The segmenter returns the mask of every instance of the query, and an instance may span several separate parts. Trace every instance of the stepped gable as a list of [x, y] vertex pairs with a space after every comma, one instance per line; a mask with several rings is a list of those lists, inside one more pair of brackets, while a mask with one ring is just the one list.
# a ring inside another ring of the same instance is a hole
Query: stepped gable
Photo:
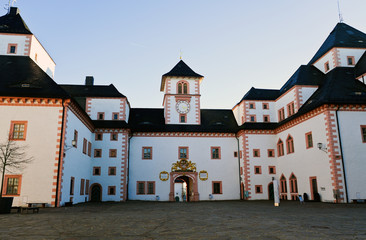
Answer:
[[357, 63], [354, 69], [355, 69], [355, 77], [358, 77], [364, 74], [366, 74], [366, 51], [361, 57], [359, 61]]
[[366, 48], [366, 34], [344, 23], [338, 23], [329, 35], [318, 51], [316, 53], [312, 59], [310, 60], [309, 64], [313, 64], [322, 56], [330, 50], [335, 47], [359, 48]]
[[3, 96], [30, 97], [65, 98], [71, 97], [51, 78], [32, 60], [26, 56], [0, 56], [0, 95]]
[[25, 34], [32, 34], [32, 33], [20, 15], [18, 8], [14, 7], [11, 7], [9, 13], [1, 17], [0, 18], [0, 33], [6, 33]]
[[201, 110], [201, 125], [177, 124], [165, 124], [164, 113], [164, 109], [138, 108], [132, 108], [130, 114], [129, 123], [133, 132], [204, 132], [227, 133], [235, 133], [237, 130], [237, 124], [233, 114], [231, 110]]
[[283, 86], [280, 90], [281, 95], [282, 94], [296, 85], [308, 85], [310, 86], [319, 85], [323, 82], [324, 76], [324, 74], [319, 70], [315, 67], [311, 65], [301, 65], [297, 70]]

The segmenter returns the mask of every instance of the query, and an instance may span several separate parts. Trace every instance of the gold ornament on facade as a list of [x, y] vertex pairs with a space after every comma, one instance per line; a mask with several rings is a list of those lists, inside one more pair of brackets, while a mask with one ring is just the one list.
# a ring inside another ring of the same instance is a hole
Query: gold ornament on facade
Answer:
[[160, 172], [159, 177], [161, 181], [167, 181], [169, 178], [169, 173], [165, 171], [161, 171], [163, 172]]
[[181, 160], [177, 161], [177, 162], [172, 164], [171, 172], [196, 172], [196, 163], [192, 163], [192, 162], [187, 160], [187, 159], [182, 158]]
[[208, 172], [204, 170], [203, 170], [199, 172], [199, 179], [203, 181], [206, 181], [208, 178]]

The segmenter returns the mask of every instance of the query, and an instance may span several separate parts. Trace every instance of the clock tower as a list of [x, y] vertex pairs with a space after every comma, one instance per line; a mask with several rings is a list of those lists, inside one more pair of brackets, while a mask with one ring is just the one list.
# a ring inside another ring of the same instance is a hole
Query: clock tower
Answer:
[[162, 76], [161, 87], [161, 91], [164, 92], [164, 98], [163, 102], [164, 110], [165, 124], [179, 124], [198, 125], [201, 123], [200, 108], [200, 84], [203, 80], [203, 76], [194, 72], [190, 67], [181, 60], [180, 60], [176, 66], [169, 72]]

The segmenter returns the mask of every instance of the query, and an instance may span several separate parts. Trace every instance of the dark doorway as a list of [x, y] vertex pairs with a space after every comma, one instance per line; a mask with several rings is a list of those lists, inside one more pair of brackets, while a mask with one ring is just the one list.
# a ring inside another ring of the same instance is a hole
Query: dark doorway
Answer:
[[93, 202], [100, 202], [101, 200], [101, 186], [98, 184], [94, 184], [91, 188], [91, 196], [90, 201]]
[[316, 201], [320, 201], [320, 196], [318, 192], [317, 181], [316, 177], [310, 177], [311, 188], [312, 200]]
[[274, 200], [274, 193], [273, 182], [271, 182], [268, 186], [268, 199], [270, 200]]

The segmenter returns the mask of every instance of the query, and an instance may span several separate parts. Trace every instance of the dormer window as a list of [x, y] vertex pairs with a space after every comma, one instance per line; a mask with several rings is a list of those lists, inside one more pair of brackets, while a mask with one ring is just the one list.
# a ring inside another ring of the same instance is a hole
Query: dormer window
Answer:
[[347, 56], [347, 64], [350, 66], [354, 66], [355, 64], [355, 58], [352, 56]]
[[177, 85], [178, 90], [178, 94], [188, 94], [188, 83], [186, 82], [178, 82], [178, 87]]
[[325, 72], [328, 72], [330, 70], [329, 61], [325, 63], [324, 64]]

